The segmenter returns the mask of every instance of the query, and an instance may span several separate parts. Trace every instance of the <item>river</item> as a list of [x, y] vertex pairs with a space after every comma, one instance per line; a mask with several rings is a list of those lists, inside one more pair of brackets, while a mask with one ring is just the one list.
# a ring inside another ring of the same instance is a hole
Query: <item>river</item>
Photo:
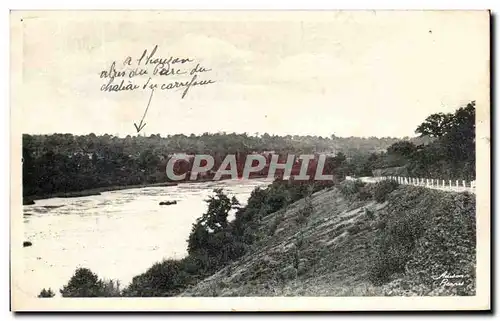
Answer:
[[[33, 242], [32, 246], [23, 248], [24, 270], [22, 289], [30, 296], [37, 296], [43, 288], [50, 288], [59, 296], [59, 289], [68, 282], [77, 267], [88, 267], [102, 279], [119, 279], [122, 288], [130, 283], [133, 277], [145, 271], [156, 262], [169, 258], [179, 259], [187, 255], [187, 241], [192, 225], [206, 210], [206, 199], [213, 194], [213, 188], [222, 188], [231, 196], [235, 196], [243, 205], [256, 187], [266, 187], [272, 181], [265, 179], [253, 179], [251, 180], [228, 180], [216, 182], [188, 183], [165, 187], [151, 187], [105, 192], [100, 195], [74, 198], [56, 198], [37, 200], [35, 205], [23, 206], [24, 216], [25, 240]], [[177, 205], [160, 206], [159, 201], [177, 200]]]

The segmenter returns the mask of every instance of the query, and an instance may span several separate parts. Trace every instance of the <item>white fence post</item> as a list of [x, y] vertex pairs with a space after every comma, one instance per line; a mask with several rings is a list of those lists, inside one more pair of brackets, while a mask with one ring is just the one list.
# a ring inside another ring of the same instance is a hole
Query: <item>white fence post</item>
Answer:
[[[455, 180], [455, 184], [452, 184], [452, 180], [448, 180], [448, 185], [445, 179], [442, 180], [442, 184], [440, 179], [426, 178], [411, 177], [397, 176], [375, 176], [367, 182], [380, 182], [385, 180], [394, 181], [400, 184], [415, 186], [422, 186], [428, 188], [453, 191], [460, 192], [464, 192], [469, 191], [474, 193], [477, 185], [475, 180], [468, 182], [465, 180]], [[354, 180], [355, 179], [346, 175], [346, 179]]]

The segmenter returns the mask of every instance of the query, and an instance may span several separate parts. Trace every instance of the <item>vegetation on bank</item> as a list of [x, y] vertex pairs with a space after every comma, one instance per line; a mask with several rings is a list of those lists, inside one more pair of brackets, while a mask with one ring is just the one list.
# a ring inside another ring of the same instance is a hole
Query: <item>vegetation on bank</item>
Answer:
[[[313, 212], [303, 222], [301, 213], [306, 204], [305, 198], [284, 212], [278, 211], [259, 223], [261, 231], [272, 228], [276, 231], [239, 259], [183, 292], [183, 296], [398, 296], [475, 295], [475, 198], [467, 193], [451, 193], [411, 186], [398, 186], [390, 192], [387, 186], [367, 184], [370, 197], [361, 199], [356, 194], [347, 199], [338, 188], [327, 189], [312, 195]], [[438, 278], [444, 273], [458, 276], [458, 279]], [[377, 202], [374, 195], [385, 195], [386, 201]], [[274, 227], [278, 220], [278, 228]]]
[[50, 298], [55, 296], [55, 293], [49, 288], [48, 290], [44, 288], [40, 293], [38, 296], [38, 298]]
[[[253, 191], [246, 207], [240, 208], [235, 198], [230, 199], [221, 189], [214, 190], [214, 195], [207, 200], [207, 212], [197, 220], [192, 229], [188, 242], [188, 251], [189, 255], [181, 260], [167, 260], [155, 264], [144, 273], [135, 277], [127, 287], [120, 291], [109, 283], [101, 280], [90, 270], [83, 268], [78, 269], [67, 285], [61, 291], [61, 295], [69, 297], [94, 296], [115, 296], [119, 294], [123, 296], [172, 296], [177, 295], [190, 286], [209, 276], [242, 256], [257, 242], [261, 239], [267, 237], [268, 231], [259, 231], [259, 221], [267, 215], [286, 208], [290, 204], [305, 197], [310, 197], [311, 193], [331, 186], [331, 183], [316, 184], [305, 181], [277, 181], [264, 189], [258, 188]], [[228, 221], [227, 217], [230, 211], [237, 208], [234, 221]], [[307, 216], [314, 211], [311, 207], [304, 211], [303, 215]]]
[[[93, 134], [82, 136], [67, 134], [41, 135], [23, 135], [23, 197], [42, 197], [62, 193], [70, 193], [111, 186], [142, 185], [169, 181], [165, 173], [166, 165], [171, 156], [176, 153], [213, 155], [215, 161], [214, 168], [218, 168], [226, 155], [237, 155], [238, 159], [243, 161], [248, 154], [271, 151], [281, 155], [292, 154], [333, 153], [340, 154], [344, 157], [356, 159], [362, 158], [369, 154], [383, 151], [399, 140], [395, 138], [371, 138], [351, 137], [347, 138], [310, 136], [280, 136], [267, 134], [252, 136], [245, 134], [208, 133], [201, 135], [170, 135], [162, 138], [159, 134], [148, 137], [137, 136], [121, 138], [109, 135], [97, 136]], [[429, 137], [411, 139], [416, 143], [429, 142]]]
[[[228, 223], [226, 213], [236, 204], [219, 189], [208, 202], [208, 211], [194, 224], [189, 240], [189, 255], [181, 260], [166, 260], [155, 264], [144, 273], [137, 276], [121, 291], [115, 287], [104, 288], [106, 283], [89, 271], [77, 273], [61, 291], [66, 296], [165, 296], [192, 295], [196, 296], [289, 295], [328, 295], [335, 296], [368, 295], [422, 296], [433, 295], [475, 295], [475, 197], [466, 193], [451, 193], [419, 187], [399, 185], [389, 181], [363, 185], [349, 181], [336, 186], [319, 186], [295, 185], [276, 182], [267, 189], [256, 189], [249, 200], [249, 206], [238, 210], [237, 219]], [[447, 285], [438, 277], [445, 273], [463, 276], [458, 280], [446, 279]], [[463, 283], [454, 287], [450, 282]]]
[[63, 297], [117, 297], [121, 295], [120, 284], [118, 281], [110, 280], [103, 280], [90, 270], [86, 268], [78, 268], [70, 279], [67, 285], [66, 285], [59, 291]]
[[[431, 144], [416, 146], [409, 142], [396, 142], [384, 153], [349, 159], [340, 153], [330, 159], [327, 165], [333, 168], [336, 178], [332, 182], [286, 181], [278, 180], [265, 189], [258, 188], [253, 191], [246, 206], [242, 208], [220, 190], [214, 190], [214, 196], [207, 200], [207, 212], [195, 222], [188, 240], [188, 256], [181, 260], [167, 260], [155, 264], [143, 274], [136, 276], [128, 286], [121, 291], [113, 285], [104, 290], [106, 283], [90, 271], [81, 268], [60, 292], [65, 296], [154, 296], [195, 295], [209, 296], [224, 295], [446, 295], [475, 295], [475, 198], [467, 193], [457, 194], [411, 186], [399, 186], [395, 181], [384, 181], [374, 184], [365, 184], [360, 181], [341, 181], [347, 173], [363, 176], [373, 169], [397, 165], [405, 168], [414, 176], [475, 178], [475, 149], [474, 101], [454, 113], [431, 115], [417, 130], [420, 134], [435, 137]], [[460, 276], [459, 285], [442, 284], [440, 277], [445, 272]], [[226, 220], [231, 209], [237, 211], [234, 221]]]

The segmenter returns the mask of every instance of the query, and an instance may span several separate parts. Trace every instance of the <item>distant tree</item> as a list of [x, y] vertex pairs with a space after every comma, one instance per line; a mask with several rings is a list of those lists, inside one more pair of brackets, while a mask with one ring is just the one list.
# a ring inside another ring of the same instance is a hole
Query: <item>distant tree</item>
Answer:
[[[473, 179], [475, 176], [475, 101], [472, 101], [464, 107], [460, 107], [454, 114], [438, 115], [444, 120], [432, 123], [434, 127], [433, 132], [437, 139], [431, 143], [419, 149], [413, 156], [413, 160], [410, 164], [412, 174], [420, 176], [427, 175], [453, 179]], [[417, 128], [417, 132], [425, 133], [430, 127], [430, 122], [426, 121]]]
[[418, 126], [415, 132], [423, 136], [437, 137], [441, 137], [447, 133], [452, 125], [452, 117], [450, 114], [439, 113], [428, 116], [422, 124]]
[[399, 156], [409, 157], [416, 151], [417, 147], [412, 143], [408, 141], [401, 141], [393, 144], [387, 149], [387, 153], [390, 154], [401, 155]]

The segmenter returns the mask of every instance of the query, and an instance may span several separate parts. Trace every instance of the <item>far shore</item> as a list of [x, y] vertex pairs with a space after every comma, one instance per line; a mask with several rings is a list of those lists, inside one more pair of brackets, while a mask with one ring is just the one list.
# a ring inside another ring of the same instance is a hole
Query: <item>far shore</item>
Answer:
[[35, 204], [35, 200], [47, 199], [52, 198], [66, 198], [79, 197], [101, 195], [102, 192], [106, 192], [110, 191], [130, 189], [152, 187], [160, 187], [175, 186], [179, 184], [175, 182], [162, 182], [160, 183], [141, 184], [133, 185], [111, 186], [101, 187], [79, 191], [65, 192], [60, 192], [52, 194], [40, 195], [35, 195], [27, 196], [23, 197], [23, 205], [31, 205]]
[[[67, 198], [80, 197], [101, 195], [102, 192], [140, 188], [155, 187], [163, 187], [176, 186], [180, 184], [189, 183], [200, 183], [210, 181], [212, 181], [211, 177], [210, 179], [200, 179], [193, 181], [165, 182], [145, 184], [129, 185], [115, 186], [111, 186], [101, 187], [79, 191], [67, 192], [60, 192], [51, 194], [41, 195], [32, 195], [23, 197], [23, 205], [34, 205], [36, 200], [46, 199], [53, 198]], [[232, 179], [228, 177], [229, 178], [222, 178], [217, 181]], [[254, 178], [261, 178], [265, 176], [255, 176]]]

